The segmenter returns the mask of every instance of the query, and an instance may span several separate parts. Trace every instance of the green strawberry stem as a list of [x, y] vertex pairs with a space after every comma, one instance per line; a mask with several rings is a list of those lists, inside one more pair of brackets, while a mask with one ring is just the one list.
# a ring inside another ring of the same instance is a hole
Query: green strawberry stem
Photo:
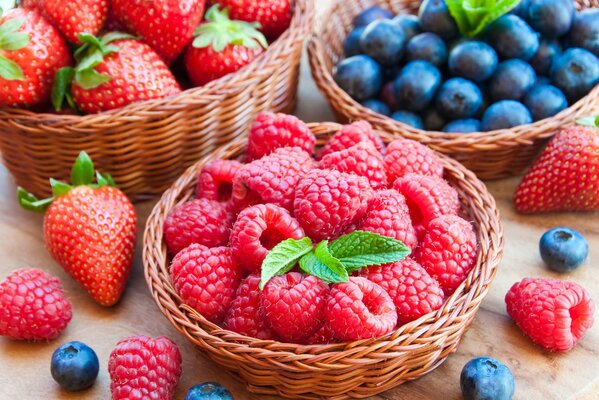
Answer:
[[598, 128], [599, 128], [599, 115], [597, 116], [590, 116], [578, 119], [576, 122], [578, 125], [587, 126]]
[[40, 200], [34, 195], [28, 192], [21, 187], [17, 188], [17, 196], [20, 206], [27, 210], [35, 212], [44, 212], [52, 203], [56, 198], [68, 194], [74, 187], [81, 186], [86, 186], [94, 188], [98, 188], [108, 186], [116, 186], [110, 174], [101, 173], [95, 170], [92, 160], [86, 152], [82, 151], [77, 158], [71, 170], [71, 185], [54, 179], [50, 177], [50, 183], [54, 196], [50, 198]]
[[[29, 35], [19, 31], [25, 22], [23, 19], [9, 19], [0, 26], [0, 50], [8, 51], [12, 51], [21, 49], [29, 45], [31, 39]], [[7, 80], [25, 80], [22, 69], [18, 64], [4, 56], [2, 51], [0, 51], [0, 77]], [[2, 11], [0, 8], [0, 18], [2, 15]]]
[[515, 8], [521, 0], [446, 0], [448, 9], [462, 35], [466, 37], [474, 37], [482, 33], [486, 27], [503, 15]]

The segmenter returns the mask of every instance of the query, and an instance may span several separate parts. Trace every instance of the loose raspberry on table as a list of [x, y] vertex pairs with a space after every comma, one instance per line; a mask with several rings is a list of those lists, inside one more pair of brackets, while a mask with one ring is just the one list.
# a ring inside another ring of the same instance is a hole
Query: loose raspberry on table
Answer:
[[239, 266], [250, 272], [259, 272], [264, 259], [270, 250], [282, 241], [290, 238], [299, 239], [305, 237], [304, 231], [297, 220], [285, 209], [273, 204], [260, 204], [246, 208], [240, 212], [233, 227], [230, 239], [230, 246]]
[[418, 241], [411, 219], [407, 204], [403, 195], [392, 189], [388, 189], [376, 192], [369, 204], [367, 214], [357, 225], [357, 229], [375, 233], [393, 238], [400, 241], [412, 250], [416, 248]]
[[294, 206], [294, 214], [308, 236], [314, 240], [321, 240], [335, 237], [344, 232], [344, 230], [363, 217], [367, 212], [369, 200], [372, 198], [373, 192], [366, 178], [333, 170], [323, 169], [314, 169], [301, 179], [297, 185]]
[[175, 207], [169, 214], [165, 220], [164, 225], [164, 235], [168, 250], [171, 255], [175, 255], [180, 251], [192, 244], [197, 243], [209, 247], [223, 246], [228, 244], [231, 228], [234, 221], [234, 214], [230, 211], [222, 204], [216, 201], [201, 198], [192, 200]]
[[166, 337], [151, 338], [147, 336], [133, 336], [119, 341], [109, 356], [108, 369], [111, 380], [111, 391], [113, 400], [139, 400], [154, 399], [169, 400], [173, 398], [181, 373], [181, 365], [182, 361], [179, 349], [176, 344]]
[[351, 147], [325, 155], [320, 161], [319, 168], [324, 169], [333, 169], [342, 172], [350, 173], [367, 178], [372, 188], [377, 189], [382, 188], [387, 186], [387, 179], [382, 154], [369, 142], [361, 142]]
[[424, 315], [440, 308], [443, 304], [444, 294], [438, 283], [428, 274], [424, 268], [411, 258], [406, 258], [401, 261], [381, 266], [368, 267], [360, 270], [359, 275], [381, 286], [387, 292], [394, 302], [398, 316], [398, 324], [404, 324], [417, 319]]
[[386, 155], [384, 159], [389, 184], [393, 184], [397, 178], [401, 177], [409, 173], [442, 177], [443, 175], [443, 166], [441, 161], [431, 149], [416, 141], [407, 139], [398, 139], [391, 142], [387, 147]]
[[524, 278], [521, 282], [515, 283], [507, 293], [505, 299], [508, 313], [522, 331], [536, 343], [550, 351], [567, 351], [572, 349], [594, 322], [594, 316], [595, 306], [587, 290], [575, 282], [565, 281], [547, 278]]
[[340, 131], [333, 135], [323, 147], [319, 155], [318, 159], [322, 159], [327, 154], [347, 149], [361, 142], [369, 142], [373, 144], [377, 150], [384, 154], [385, 150], [384, 142], [378, 134], [367, 121], [359, 121], [348, 125], [343, 126]]
[[302, 274], [298, 272], [292, 272], [274, 277], [265, 285], [263, 292], [263, 303], [267, 319], [273, 329], [283, 341], [293, 343], [302, 343], [316, 333], [324, 322], [327, 297], [329, 289], [326, 283], [314, 276]]
[[391, 298], [382, 287], [363, 277], [350, 277], [349, 282], [332, 285], [327, 304], [327, 322], [337, 338], [344, 341], [349, 341], [382, 336], [391, 332], [397, 324], [397, 315], [396, 308]]
[[176, 254], [171, 265], [171, 276], [174, 287], [183, 301], [201, 314], [208, 320], [218, 324], [224, 317], [233, 300], [241, 279], [241, 273], [229, 248], [225, 247], [208, 248], [198, 244], [193, 244]]
[[476, 235], [472, 226], [469, 222], [455, 215], [443, 215], [431, 221], [428, 225], [428, 231], [416, 251], [415, 258], [434, 279], [438, 281], [446, 296], [451, 295], [476, 265], [478, 248]]
[[287, 147], [277, 149], [270, 154], [243, 166], [237, 173], [233, 182], [232, 200], [234, 208], [238, 211], [250, 205], [265, 203], [272, 203], [291, 211], [293, 206], [296, 185], [314, 166], [314, 161], [307, 152], [298, 147]]
[[22, 268], [10, 273], [0, 284], [0, 335], [19, 340], [45, 340], [57, 338], [68, 325], [72, 317], [72, 309], [71, 304], [65, 296], [59, 279], [48, 274], [41, 270], [33, 268]]
[[314, 135], [305, 123], [294, 116], [280, 113], [261, 112], [256, 118], [249, 132], [247, 154], [246, 156], [248, 161], [256, 160], [271, 153], [278, 148], [287, 147], [300, 147], [309, 154], [313, 153], [316, 139]]
[[242, 165], [240, 162], [233, 160], [215, 160], [204, 165], [199, 174], [196, 189], [196, 196], [199, 198], [204, 198], [227, 204], [230, 202], [232, 194], [232, 188], [234, 176]]

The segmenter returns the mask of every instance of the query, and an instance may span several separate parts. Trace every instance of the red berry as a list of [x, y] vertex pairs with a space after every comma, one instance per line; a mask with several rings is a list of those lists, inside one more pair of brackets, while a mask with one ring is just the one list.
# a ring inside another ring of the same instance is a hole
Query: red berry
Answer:
[[292, 13], [291, 4], [290, 0], [218, 0], [221, 6], [228, 9], [232, 19], [235, 19], [250, 22], [258, 22], [260, 25], [260, 29], [269, 40], [273, 40], [279, 37], [290, 25]]
[[181, 354], [176, 344], [166, 337], [151, 338], [147, 336], [133, 336], [119, 341], [111, 353], [108, 364], [108, 370], [110, 375], [112, 399], [117, 400], [141, 400], [152, 399], [169, 400], [173, 398], [181, 373]]
[[391, 237], [402, 242], [411, 249], [415, 249], [418, 241], [410, 216], [409, 210], [404, 196], [392, 189], [376, 192], [368, 207], [368, 211], [365, 217], [357, 224], [357, 229], [370, 232], [377, 233], [381, 235]]
[[285, 147], [300, 147], [309, 154], [313, 154], [316, 138], [305, 123], [294, 116], [280, 113], [261, 112], [256, 118], [250, 130], [248, 139], [247, 160], [251, 161], [272, 153], [275, 149]]
[[218, 201], [222, 203], [227, 203], [231, 201], [233, 180], [236, 173], [241, 168], [242, 164], [233, 160], [215, 160], [206, 164], [200, 172], [196, 189], [196, 196], [199, 198], [205, 198], [211, 200]]
[[536, 343], [550, 351], [568, 351], [573, 348], [586, 332], [593, 326], [595, 306], [587, 290], [576, 283], [546, 278], [524, 278], [523, 280], [513, 285], [506, 295], [505, 299], [508, 313], [524, 333]]
[[306, 340], [306, 344], [328, 344], [335, 343], [339, 341], [335, 336], [333, 332], [330, 328], [326, 322], [316, 333]]
[[384, 144], [381, 138], [367, 121], [360, 121], [347, 125], [343, 126], [339, 132], [332, 136], [322, 149], [319, 157], [321, 158], [328, 154], [349, 148], [361, 142], [370, 142], [382, 153], [384, 153]]
[[335, 237], [344, 232], [346, 228], [359, 220], [366, 214], [368, 203], [372, 196], [373, 192], [366, 178], [333, 170], [319, 169], [314, 169], [301, 179], [297, 185], [294, 206], [295, 215], [309, 237], [315, 240], [321, 240]]
[[406, 258], [398, 262], [381, 266], [365, 268], [360, 271], [360, 275], [381, 286], [391, 297], [396, 307], [399, 324], [404, 324], [417, 319], [424, 315], [440, 308], [443, 303], [444, 295], [438, 283], [428, 274], [424, 268], [411, 258]]
[[334, 169], [341, 172], [350, 173], [367, 178], [372, 188], [377, 189], [382, 188], [387, 186], [387, 179], [382, 154], [369, 142], [361, 142], [351, 147], [335, 152], [326, 154], [320, 161], [319, 167], [323, 169]]
[[310, 154], [298, 147], [286, 147], [277, 149], [272, 153], [245, 165], [239, 170], [234, 179], [232, 198], [235, 207], [238, 211], [249, 205], [264, 203], [272, 203], [291, 211], [295, 195], [296, 184], [309, 171], [315, 166]]
[[219, 202], [201, 198], [189, 201], [174, 208], [167, 217], [164, 223], [164, 237], [170, 254], [174, 255], [190, 245], [196, 243], [209, 247], [223, 246], [228, 244], [231, 228], [234, 221], [234, 215], [229, 211]]
[[263, 303], [267, 319], [273, 329], [280, 337], [284, 341], [292, 343], [302, 343], [317, 332], [324, 322], [325, 317], [326, 299], [328, 292], [328, 285], [313, 275], [306, 275], [296, 272], [291, 272], [286, 274], [274, 277], [265, 285], [263, 293]]
[[184, 302], [200, 313], [208, 320], [215, 323], [221, 322], [233, 300], [241, 279], [241, 275], [229, 248], [225, 247], [208, 248], [198, 244], [193, 244], [177, 254], [171, 263], [171, 275], [173, 284], [177, 292]]
[[416, 251], [415, 258], [430, 275], [439, 282], [446, 296], [451, 295], [477, 263], [477, 239], [471, 224], [463, 219], [455, 215], [445, 215], [432, 220], [428, 225], [428, 231]]
[[384, 161], [387, 173], [389, 184], [393, 184], [397, 178], [401, 177], [409, 173], [442, 177], [443, 175], [443, 166], [441, 161], [431, 149], [414, 140], [404, 139], [396, 139], [387, 146], [387, 152]]
[[240, 212], [233, 226], [230, 241], [231, 248], [239, 266], [251, 272], [258, 272], [269, 250], [282, 241], [290, 238], [297, 239], [302, 239], [305, 235], [298, 221], [286, 210], [273, 204], [261, 204], [249, 207]]
[[33, 268], [23, 268], [13, 272], [4, 280], [0, 284], [0, 335], [14, 339], [35, 340], [54, 339], [62, 333], [72, 318], [71, 304], [65, 296], [62, 287], [58, 278], [53, 277], [41, 270]]

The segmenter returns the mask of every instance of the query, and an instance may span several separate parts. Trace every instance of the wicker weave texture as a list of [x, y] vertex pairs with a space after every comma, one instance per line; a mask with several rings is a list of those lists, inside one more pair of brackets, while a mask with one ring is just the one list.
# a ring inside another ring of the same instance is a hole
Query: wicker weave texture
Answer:
[[[421, 1], [399, 0], [358, 0], [352, 1], [334, 0], [331, 9], [316, 22], [315, 32], [309, 42], [308, 51], [312, 74], [317, 85], [329, 102], [339, 122], [359, 120], [367, 120], [378, 129], [392, 135], [401, 136], [420, 141], [428, 146], [461, 162], [482, 179], [496, 179], [521, 174], [532, 162], [549, 138], [553, 136], [562, 125], [570, 123], [579, 117], [599, 113], [599, 84], [588, 95], [553, 117], [530, 124], [516, 127], [511, 129], [465, 134], [428, 131], [417, 129], [376, 113], [362, 106], [343, 91], [334, 81], [332, 75], [333, 68], [343, 56], [343, 41], [351, 29], [354, 16], [364, 9], [374, 5], [382, 6], [396, 13], [417, 13]], [[599, 7], [599, 0], [574, 0], [578, 9], [593, 7]]]
[[243, 134], [257, 113], [266, 109], [290, 113], [295, 106], [300, 62], [304, 41], [311, 31], [314, 12], [314, 0], [295, 0], [291, 27], [263, 54], [243, 69], [199, 88], [189, 89], [173, 97], [136, 103], [116, 110], [85, 116], [42, 114], [15, 108], [0, 109], [0, 148], [4, 162], [19, 185], [40, 196], [50, 196], [48, 178], [67, 179], [72, 164], [80, 151], [87, 150], [99, 170], [110, 172], [121, 189], [136, 200], [159, 195], [193, 162]]
[[[403, 326], [385, 337], [340, 344], [306, 346], [254, 339], [221, 328], [209, 322], [191, 308], [183, 303], [172, 286], [169, 274], [169, 260], [163, 238], [163, 223], [171, 209], [192, 197], [198, 172], [209, 161], [223, 158], [236, 159], [245, 152], [245, 141], [237, 140], [190, 167], [164, 194], [151, 213], [144, 232], [143, 259], [146, 279], [152, 295], [161, 311], [181, 333], [198, 346], [206, 355], [245, 382], [249, 391], [258, 394], [278, 395], [289, 398], [313, 399], [328, 398], [337, 399], [362, 398], [374, 395], [421, 376], [437, 367], [455, 350], [487, 292], [503, 254], [503, 230], [495, 202], [482, 182], [455, 160], [441, 155], [448, 181], [459, 191], [462, 200], [464, 217], [474, 223], [480, 246], [477, 265], [466, 280], [439, 310]], [[310, 124], [321, 146], [327, 137], [339, 130], [340, 125], [334, 123]]]

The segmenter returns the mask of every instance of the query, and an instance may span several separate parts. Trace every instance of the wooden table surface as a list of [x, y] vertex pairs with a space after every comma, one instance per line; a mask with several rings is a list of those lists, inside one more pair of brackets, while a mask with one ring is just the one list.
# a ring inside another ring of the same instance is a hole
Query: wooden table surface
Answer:
[[[25, 343], [0, 338], [0, 400], [83, 399], [110, 399], [107, 363], [110, 352], [117, 341], [127, 336], [142, 334], [154, 336], [167, 335], [179, 344], [183, 357], [183, 374], [175, 399], [182, 400], [188, 388], [195, 384], [207, 381], [218, 381], [230, 389], [237, 400], [267, 398], [249, 394], [242, 385], [206, 358], [179, 334], [161, 314], [150, 295], [143, 278], [140, 241], [133, 273], [124, 297], [116, 307], [108, 309], [96, 305], [52, 259], [44, 249], [42, 233], [42, 217], [20, 210], [15, 199], [15, 187], [6, 169], [0, 165], [0, 258], [0, 280], [17, 267], [30, 266], [41, 268], [60, 278], [74, 306], [74, 317], [68, 328], [59, 339], [46, 343]], [[544, 267], [538, 253], [538, 241], [543, 232], [555, 226], [566, 225], [582, 231], [591, 244], [589, 261], [576, 272], [560, 277], [577, 281], [589, 290], [593, 298], [599, 301], [599, 213], [520, 216], [513, 212], [511, 197], [519, 178], [489, 182], [489, 188], [497, 200], [504, 222], [506, 239], [505, 256], [493, 285], [457, 352], [438, 368], [424, 377], [372, 398], [377, 400], [386, 399], [460, 399], [459, 376], [462, 366], [471, 358], [483, 355], [495, 357], [508, 365], [514, 373], [516, 384], [516, 398], [530, 400], [599, 399], [599, 322], [572, 352], [563, 355], [549, 354], [532, 344], [510, 320], [506, 313], [503, 297], [513, 283], [527, 276], [559, 277]], [[95, 349], [100, 359], [101, 367], [98, 380], [92, 389], [74, 394], [62, 391], [52, 379], [49, 370], [51, 354], [58, 345], [71, 340], [83, 341]], [[307, 121], [323, 121], [333, 119], [330, 110], [314, 86], [304, 59], [297, 114]], [[153, 202], [136, 205], [139, 217], [139, 239]]]

